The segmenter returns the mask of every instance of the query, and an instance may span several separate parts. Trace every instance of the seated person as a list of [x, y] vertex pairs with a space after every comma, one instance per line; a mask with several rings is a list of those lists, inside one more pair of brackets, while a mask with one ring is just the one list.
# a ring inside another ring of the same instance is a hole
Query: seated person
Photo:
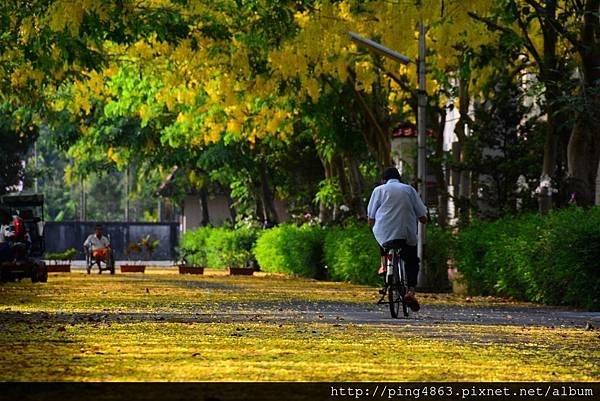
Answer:
[[97, 224], [95, 228], [95, 234], [89, 235], [83, 244], [84, 252], [86, 255], [91, 252], [91, 256], [100, 268], [100, 262], [102, 261], [106, 262], [110, 251], [110, 243], [107, 237], [103, 235], [103, 229], [101, 224]]

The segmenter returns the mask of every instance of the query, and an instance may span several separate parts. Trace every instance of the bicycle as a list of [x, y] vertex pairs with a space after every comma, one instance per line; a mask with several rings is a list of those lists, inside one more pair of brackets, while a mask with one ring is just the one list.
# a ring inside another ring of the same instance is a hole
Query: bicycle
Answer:
[[[384, 277], [384, 288], [379, 291], [382, 296], [377, 304], [389, 304], [390, 311], [392, 318], [399, 318], [400, 306], [402, 309], [404, 317], [409, 317], [408, 304], [404, 301], [404, 297], [408, 291], [407, 278], [403, 259], [402, 261], [400, 247], [392, 241], [390, 244], [384, 244], [384, 249], [386, 249], [386, 263], [387, 271]], [[387, 294], [388, 299], [385, 300]]]

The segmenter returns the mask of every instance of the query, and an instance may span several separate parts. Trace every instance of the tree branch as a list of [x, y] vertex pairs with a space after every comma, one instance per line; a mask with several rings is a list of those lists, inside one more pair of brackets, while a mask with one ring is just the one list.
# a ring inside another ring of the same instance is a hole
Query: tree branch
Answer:
[[373, 124], [381, 138], [386, 138], [387, 135], [382, 128], [378, 121], [373, 112], [360, 92], [356, 88], [356, 82], [353, 75], [353, 71], [349, 68], [348, 69], [349, 74], [348, 78], [352, 87], [353, 92], [364, 110], [367, 117]]
[[[524, 45], [529, 51], [532, 55], [540, 67], [540, 69], [543, 69], [543, 63], [539, 53], [533, 44], [528, 34], [527, 35], [526, 27], [521, 19], [517, 18], [519, 25], [525, 36], [526, 43]], [[482, 17], [473, 12], [468, 12], [468, 15], [472, 18], [483, 23], [489, 27], [500, 31], [509, 34], [520, 36], [518, 33], [511, 29], [500, 25], [492, 21], [488, 18]]]
[[538, 64], [540, 71], [543, 74], [546, 66], [544, 64], [541, 56], [535, 47], [535, 46], [529, 35], [525, 22], [518, 16], [516, 19], [519, 26], [524, 37], [527, 42], [526, 46]]
[[508, 28], [502, 26], [492, 21], [488, 18], [487, 18], [480, 16], [473, 12], [469, 11], [467, 14], [472, 18], [487, 25], [490, 28], [501, 31], [505, 33], [516, 34], [514, 31]]
[[540, 16], [544, 17], [549, 25], [560, 35], [572, 44], [578, 51], [582, 51], [582, 44], [577, 38], [577, 37], [570, 32], [563, 26], [553, 17], [549, 16], [544, 7], [539, 3], [535, 0], [525, 0], [525, 2], [532, 6]]

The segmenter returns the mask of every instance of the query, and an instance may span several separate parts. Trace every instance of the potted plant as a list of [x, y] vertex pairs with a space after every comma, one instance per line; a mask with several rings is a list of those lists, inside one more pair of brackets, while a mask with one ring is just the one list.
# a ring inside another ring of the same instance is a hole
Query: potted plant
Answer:
[[152, 260], [152, 256], [160, 244], [160, 240], [156, 239], [152, 239], [151, 235], [146, 235], [140, 239], [139, 243], [142, 249], [142, 250], [146, 255], [146, 261], [150, 261]]
[[180, 274], [203, 274], [205, 267], [207, 263], [207, 256], [205, 250], [198, 250], [192, 253], [189, 253], [184, 250], [181, 253], [181, 260], [178, 266]]
[[142, 247], [139, 242], [130, 242], [127, 246], [124, 252], [127, 258], [130, 263], [124, 264], [120, 266], [121, 273], [134, 273], [138, 272], [145, 273], [145, 265], [136, 262], [136, 260], [132, 261], [132, 257], [136, 254], [140, 254], [142, 251]]
[[253, 275], [254, 271], [254, 268], [252, 264], [253, 256], [251, 252], [247, 250], [238, 250], [236, 251], [228, 251], [223, 254], [223, 259], [228, 267], [230, 275]]
[[47, 267], [48, 272], [71, 272], [71, 262], [75, 256], [78, 251], [74, 248], [70, 248], [62, 252], [52, 253], [46, 253], [44, 258], [50, 262]]

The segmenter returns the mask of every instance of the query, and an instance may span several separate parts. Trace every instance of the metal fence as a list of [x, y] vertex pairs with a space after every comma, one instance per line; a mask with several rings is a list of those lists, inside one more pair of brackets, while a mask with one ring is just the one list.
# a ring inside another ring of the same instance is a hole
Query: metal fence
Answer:
[[[46, 252], [62, 252], [67, 249], [74, 248], [78, 251], [76, 258], [80, 260], [84, 259], [82, 245], [87, 236], [94, 233], [96, 224], [102, 224], [104, 235], [109, 236], [117, 260], [128, 259], [124, 252], [130, 242], [136, 242], [141, 238], [149, 234], [152, 239], [157, 239], [161, 242], [152, 256], [152, 260], [174, 260], [176, 256], [175, 249], [178, 243], [179, 223], [174, 223], [98, 222], [76, 221], [78, 222], [45, 222], [44, 233], [46, 248]], [[145, 254], [134, 256], [138, 258], [144, 258]]]

